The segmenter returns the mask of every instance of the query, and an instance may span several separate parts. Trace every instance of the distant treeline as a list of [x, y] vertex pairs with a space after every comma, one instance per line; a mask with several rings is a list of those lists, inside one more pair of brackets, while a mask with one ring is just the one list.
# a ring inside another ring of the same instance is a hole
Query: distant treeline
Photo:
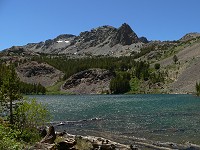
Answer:
[[[20, 81], [19, 83], [19, 87], [20, 93], [27, 94], [45, 94], [46, 92], [46, 91], [45, 87], [40, 84], [31, 84], [23, 82]], [[9, 75], [6, 73], [10, 72], [8, 71], [10, 68], [10, 66], [6, 66], [5, 64], [0, 64], [0, 88], [2, 84], [4, 79], [5, 79], [6, 75], [7, 76]]]
[[128, 69], [130, 69], [138, 62], [135, 62], [133, 57], [118, 57], [120, 58], [114, 57], [96, 57], [88, 58], [71, 59], [66, 57], [60, 56], [51, 56], [53, 57], [47, 56], [43, 56], [39, 57], [35, 57], [31, 59], [40, 62], [45, 62], [58, 69], [59, 70], [63, 71], [65, 74], [65, 78], [67, 78], [76, 73], [87, 69], [94, 68], [98, 68], [105, 69], [113, 71], [124, 71]]
[[27, 95], [30, 94], [45, 94], [46, 92], [46, 88], [39, 83], [40, 84], [31, 84], [23, 82], [20, 82], [20, 92]]

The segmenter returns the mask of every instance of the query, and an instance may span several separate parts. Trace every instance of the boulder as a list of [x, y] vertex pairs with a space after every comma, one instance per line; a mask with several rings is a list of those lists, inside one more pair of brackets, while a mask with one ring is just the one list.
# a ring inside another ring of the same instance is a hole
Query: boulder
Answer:
[[59, 142], [56, 147], [58, 150], [69, 150], [73, 149], [76, 143], [77, 142], [72, 142], [62, 141], [64, 142]]
[[44, 143], [53, 144], [56, 138], [55, 130], [53, 126], [50, 126], [46, 136], [41, 140], [41, 143]]
[[40, 130], [40, 136], [44, 138], [47, 134], [47, 132], [45, 128], [41, 129]]

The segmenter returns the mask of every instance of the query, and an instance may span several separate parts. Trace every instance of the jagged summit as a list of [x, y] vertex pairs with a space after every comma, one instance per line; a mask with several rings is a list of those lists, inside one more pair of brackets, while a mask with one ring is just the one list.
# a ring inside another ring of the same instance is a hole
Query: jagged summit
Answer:
[[124, 23], [120, 28], [118, 28], [117, 32], [113, 35], [112, 40], [110, 44], [111, 47], [117, 44], [120, 44], [124, 46], [125, 45], [130, 45], [134, 43], [137, 43], [139, 40], [137, 35], [136, 34], [131, 28], [128, 24]]
[[[131, 53], [133, 51], [138, 51], [138, 49], [141, 45], [141, 43], [145, 43], [149, 41], [145, 38], [138, 38], [137, 34], [135, 33], [127, 23], [123, 23], [119, 28], [117, 28], [107, 25], [96, 28], [89, 31], [82, 32], [77, 36], [70, 34], [63, 34], [56, 37], [57, 38], [47, 40], [43, 42], [35, 43], [30, 43], [24, 46], [20, 46], [20, 49], [20, 50], [37, 53], [56, 54], [65, 54], [69, 56], [75, 56], [75, 54], [78, 58], [80, 56], [93, 55], [107, 55], [114, 56], [127, 55]], [[12, 48], [6, 50], [11, 51], [14, 49]], [[130, 45], [130, 48], [125, 47]], [[19, 49], [15, 47], [15, 50]], [[129, 51], [126, 50], [129, 49]]]

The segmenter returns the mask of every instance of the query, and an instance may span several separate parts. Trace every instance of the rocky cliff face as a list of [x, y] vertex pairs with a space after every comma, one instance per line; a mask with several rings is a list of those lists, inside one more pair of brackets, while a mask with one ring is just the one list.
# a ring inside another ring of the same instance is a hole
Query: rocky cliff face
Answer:
[[[15, 47], [10, 48], [5, 51], [7, 51], [13, 52], [11, 51], [22, 50], [26, 53], [29, 52], [35, 53], [58, 54], [66, 54], [69, 56], [77, 57], [91, 55], [108, 55], [112, 56], [127, 55], [131, 53], [133, 51], [137, 51], [144, 41], [144, 38], [138, 38], [138, 37], [128, 24], [125, 23], [120, 27], [118, 29], [110, 26], [105, 26], [99, 27], [90, 31], [81, 32], [80, 35], [76, 36], [75, 35], [67, 34], [60, 35], [54, 39], [50, 39], [45, 41], [46, 42], [34, 43], [30, 43], [24, 46], [20, 46], [19, 48]], [[146, 43], [149, 40], [145, 40]]]
[[47, 64], [35, 62], [36, 61], [31, 61], [33, 62], [29, 62], [22, 64], [16, 68], [17, 72], [17, 73], [20, 78], [20, 80], [27, 83], [36, 84], [40, 83], [42, 85], [46, 87], [53, 85], [56, 82], [65, 75], [64, 74], [64, 73]]
[[90, 69], [88, 70], [82, 71], [78, 73], [73, 75], [68, 79], [66, 81], [62, 87], [62, 90], [69, 93], [76, 94], [96, 94], [107, 93], [109, 92], [109, 88], [110, 80], [112, 79], [113, 75], [110, 71], [103, 69]]

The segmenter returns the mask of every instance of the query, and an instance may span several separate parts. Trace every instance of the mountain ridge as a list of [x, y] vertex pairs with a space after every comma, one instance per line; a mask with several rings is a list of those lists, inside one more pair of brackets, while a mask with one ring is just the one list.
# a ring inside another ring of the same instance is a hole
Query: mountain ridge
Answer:
[[[148, 41], [146, 37], [142, 36], [143, 37], [138, 37], [138, 36], [127, 23], [123, 23], [119, 28], [111, 27], [113, 26], [106, 25], [91, 29], [90, 31], [86, 31], [82, 32], [77, 36], [72, 34], [61, 34], [56, 37], [55, 38], [36, 43], [29, 43], [23, 46], [13, 46], [9, 48], [3, 50], [3, 52], [23, 52], [27, 54], [42, 54], [40, 53], [49, 54], [61, 54], [68, 55], [68, 57], [75, 57], [73, 58], [92, 56], [114, 56], [112, 57], [127, 56], [131, 54], [139, 52], [140, 50], [145, 44], [159, 42], [166, 42], [164, 41]], [[192, 33], [188, 33], [178, 40], [183, 42], [200, 36], [200, 33], [194, 32], [190, 32]]]
[[[77, 55], [78, 56], [87, 56], [88, 54], [95, 55], [109, 55], [114, 56], [125, 55], [125, 49], [127, 49], [126, 46], [129, 46], [133, 44], [137, 45], [141, 45], [144, 43], [148, 43], [148, 42], [147, 38], [143, 37], [139, 38], [137, 35], [131, 28], [128, 24], [124, 23], [118, 28], [113, 27], [108, 25], [99, 27], [88, 31], [81, 32], [78, 36], [70, 34], [62, 34], [53, 39], [50, 39], [43, 42], [35, 43], [28, 43], [27, 45], [21, 46], [16, 46], [3, 50], [6, 51], [16, 51], [20, 50], [26, 52], [42, 53], [51, 54], [65, 54], [71, 56]], [[132, 46], [129, 51], [129, 55], [132, 51], [137, 51], [137, 46]], [[120, 55], [118, 51], [123, 51]]]

